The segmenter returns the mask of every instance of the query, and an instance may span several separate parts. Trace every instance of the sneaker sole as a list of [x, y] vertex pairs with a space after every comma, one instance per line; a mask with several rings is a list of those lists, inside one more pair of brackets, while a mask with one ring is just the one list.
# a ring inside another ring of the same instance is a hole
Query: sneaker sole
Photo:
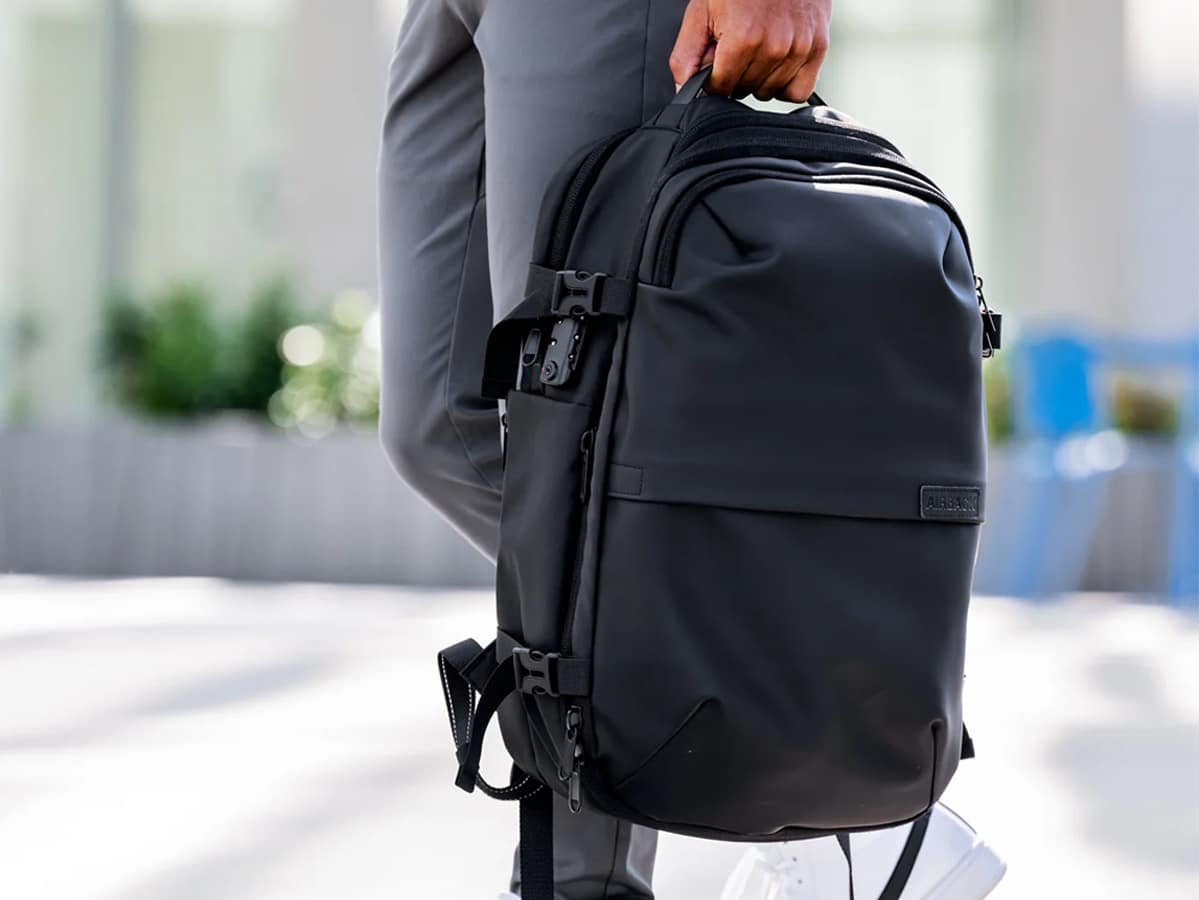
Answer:
[[923, 900], [982, 900], [989, 895], [1005, 876], [1007, 865], [986, 843], [978, 842], [931, 891], [924, 895]]

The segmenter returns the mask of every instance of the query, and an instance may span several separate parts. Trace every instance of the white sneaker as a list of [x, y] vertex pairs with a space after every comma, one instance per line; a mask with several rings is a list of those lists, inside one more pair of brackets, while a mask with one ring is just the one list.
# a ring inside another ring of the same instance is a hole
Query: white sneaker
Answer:
[[[1007, 866], [968, 824], [947, 807], [937, 803], [930, 815], [925, 835], [917, 847], [914, 836], [908, 856], [915, 855], [905, 882], [900, 864], [914, 827], [909, 825], [851, 836], [855, 900], [874, 900], [881, 895], [894, 875], [901, 889], [895, 900], [983, 900], [1003, 878]], [[721, 900], [845, 900], [848, 896], [848, 879], [845, 859], [835, 839], [825, 839], [755, 846], [743, 857], [724, 888]]]

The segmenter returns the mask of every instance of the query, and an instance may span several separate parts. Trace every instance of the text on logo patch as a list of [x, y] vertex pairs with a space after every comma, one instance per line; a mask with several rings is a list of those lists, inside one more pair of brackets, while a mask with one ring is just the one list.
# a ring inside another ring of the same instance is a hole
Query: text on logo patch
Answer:
[[920, 491], [921, 518], [956, 521], [977, 522], [981, 521], [981, 488], [932, 485], [923, 485]]

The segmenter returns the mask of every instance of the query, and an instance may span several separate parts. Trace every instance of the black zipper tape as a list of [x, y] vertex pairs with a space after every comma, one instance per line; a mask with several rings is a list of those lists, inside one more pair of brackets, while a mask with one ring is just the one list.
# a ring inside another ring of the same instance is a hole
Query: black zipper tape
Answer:
[[749, 110], [736, 110], [702, 118], [681, 136], [677, 148], [677, 152], [683, 152], [700, 140], [713, 134], [737, 128], [772, 128], [780, 131], [801, 132], [820, 132], [851, 137], [868, 142], [901, 158], [903, 154], [895, 145], [882, 136], [860, 125], [831, 119], [818, 119], [809, 116], [769, 114], [769, 121], [762, 113]]
[[549, 265], [554, 268], [561, 268], [565, 266], [570, 243], [581, 212], [581, 208], [603, 165], [618, 145], [636, 129], [630, 128], [617, 133], [599, 143], [581, 162], [565, 193], [555, 225], [549, 257]]
[[935, 183], [901, 156], [862, 139], [846, 135], [819, 133], [805, 133], [795, 130], [787, 134], [774, 126], [740, 129], [735, 135], [720, 133], [697, 143], [672, 161], [663, 175], [667, 177], [687, 169], [730, 158], [760, 156], [811, 162], [844, 162], [888, 168], [903, 172], [939, 191]]

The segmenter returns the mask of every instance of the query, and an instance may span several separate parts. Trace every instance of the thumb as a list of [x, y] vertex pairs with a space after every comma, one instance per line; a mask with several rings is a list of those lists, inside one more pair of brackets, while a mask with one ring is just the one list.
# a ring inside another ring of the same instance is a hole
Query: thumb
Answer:
[[678, 36], [670, 57], [670, 67], [677, 87], [684, 83], [700, 69], [710, 44], [712, 36], [709, 25], [708, 8], [708, 0], [692, 0], [686, 8]]

